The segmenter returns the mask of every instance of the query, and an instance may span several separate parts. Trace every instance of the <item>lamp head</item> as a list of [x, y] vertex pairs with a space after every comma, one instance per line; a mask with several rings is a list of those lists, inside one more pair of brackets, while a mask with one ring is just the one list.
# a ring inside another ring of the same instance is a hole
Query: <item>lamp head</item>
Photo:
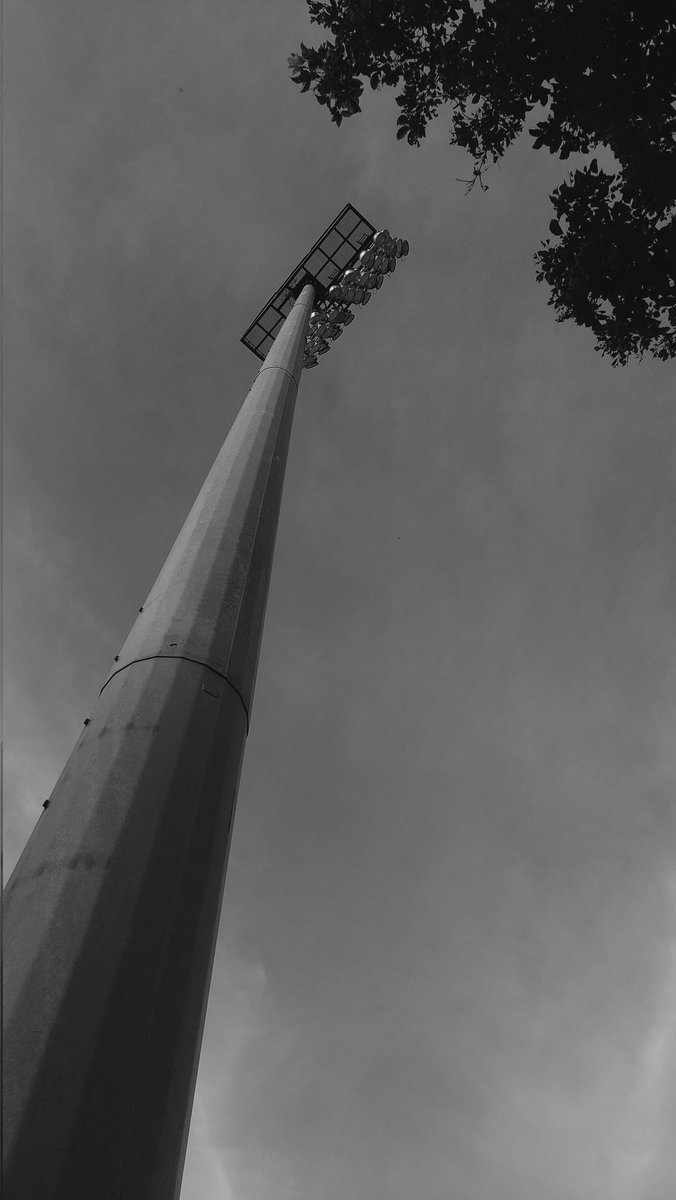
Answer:
[[408, 254], [408, 242], [392, 238], [388, 230], [378, 231], [352, 204], [347, 204], [265, 305], [240, 339], [259, 359], [264, 360], [300, 292], [307, 283], [312, 284], [315, 290], [315, 307], [311, 315], [306, 339], [303, 366], [310, 368], [318, 364], [318, 354], [326, 353], [331, 343], [354, 318], [352, 307], [367, 304], [373, 291], [381, 287], [384, 275], [394, 270], [396, 259]]

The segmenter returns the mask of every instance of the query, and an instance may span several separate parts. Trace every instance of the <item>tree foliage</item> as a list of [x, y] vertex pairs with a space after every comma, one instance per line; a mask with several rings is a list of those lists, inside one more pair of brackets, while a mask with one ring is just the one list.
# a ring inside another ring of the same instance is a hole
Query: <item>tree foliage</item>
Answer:
[[397, 137], [417, 147], [442, 106], [451, 106], [451, 144], [465, 148], [474, 160], [470, 189], [502, 155], [523, 130], [531, 113], [533, 146], [565, 159], [572, 153], [593, 154], [604, 148], [613, 171], [600, 170], [596, 158], [572, 172], [551, 196], [556, 216], [549, 225], [550, 234], [536, 254], [537, 279], [548, 283], [558, 321], [570, 319], [593, 330], [597, 348], [618, 364], [648, 353], [665, 360], [676, 355], [676, 5], [673, 0], [307, 0], [311, 19], [333, 35], [316, 48], [302, 46], [289, 60], [293, 81], [327, 107], [335, 124], [359, 111], [364, 86], [397, 88]]

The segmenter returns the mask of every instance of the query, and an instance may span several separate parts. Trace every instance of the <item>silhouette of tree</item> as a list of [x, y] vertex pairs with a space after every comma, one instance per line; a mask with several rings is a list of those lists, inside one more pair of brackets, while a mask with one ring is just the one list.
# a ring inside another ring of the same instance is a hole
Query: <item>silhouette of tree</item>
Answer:
[[289, 59], [293, 81], [327, 107], [336, 124], [358, 112], [365, 81], [374, 89], [398, 87], [397, 137], [417, 147], [442, 105], [450, 106], [452, 144], [465, 148], [475, 161], [468, 191], [477, 183], [485, 190], [484, 172], [509, 148], [538, 106], [540, 119], [529, 129], [535, 149], [545, 148], [563, 160], [573, 153], [612, 152], [612, 170], [599, 169], [596, 158], [570, 174], [551, 196], [556, 216], [549, 225], [550, 234], [536, 254], [537, 279], [548, 283], [558, 321], [570, 319], [593, 330], [597, 348], [619, 365], [647, 353], [664, 360], [676, 355], [676, 10], [673, 0], [307, 0], [311, 19], [334, 35], [315, 49], [302, 45]]

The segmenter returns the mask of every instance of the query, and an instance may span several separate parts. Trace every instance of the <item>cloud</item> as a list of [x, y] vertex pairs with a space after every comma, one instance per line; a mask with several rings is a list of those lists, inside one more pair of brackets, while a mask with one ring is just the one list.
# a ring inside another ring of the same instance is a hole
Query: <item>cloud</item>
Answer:
[[185, 1200], [239, 1200], [233, 1187], [225, 1162], [225, 1152], [213, 1129], [208, 1105], [205, 1099], [203, 1085], [198, 1081], [193, 1108], [181, 1196]]
[[668, 1143], [672, 1125], [676, 1060], [676, 876], [670, 874], [664, 882], [667, 911], [667, 924], [671, 926], [671, 934], [666, 937], [663, 948], [662, 980], [657, 993], [653, 1018], [640, 1048], [635, 1083], [628, 1096], [628, 1117], [618, 1155], [616, 1194], [630, 1200], [653, 1200], [656, 1175], [661, 1173], [665, 1159], [671, 1159]]

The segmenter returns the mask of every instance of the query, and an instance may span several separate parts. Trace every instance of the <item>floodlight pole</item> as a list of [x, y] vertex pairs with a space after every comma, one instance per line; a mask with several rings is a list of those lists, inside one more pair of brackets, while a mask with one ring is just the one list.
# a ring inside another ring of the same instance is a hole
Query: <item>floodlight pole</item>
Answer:
[[307, 284], [284, 323], [100, 695], [99, 699], [4, 892], [4, 1200], [176, 1200], [179, 1194], [241, 764], [251, 708], [293, 412], [314, 290]]

